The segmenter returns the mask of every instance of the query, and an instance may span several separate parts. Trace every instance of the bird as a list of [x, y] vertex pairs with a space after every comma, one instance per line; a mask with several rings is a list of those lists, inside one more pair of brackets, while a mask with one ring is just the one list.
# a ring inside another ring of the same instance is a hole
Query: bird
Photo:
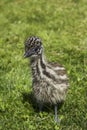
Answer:
[[54, 118], [55, 122], [57, 122], [59, 121], [58, 112], [57, 114], [58, 109], [58, 105], [60, 102], [64, 102], [66, 97], [67, 91], [69, 87], [69, 79], [67, 75], [65, 67], [64, 67], [58, 63], [51, 63], [47, 62], [44, 52], [44, 49], [42, 41], [39, 37], [35, 36], [31, 36], [25, 40], [24, 45], [25, 52], [24, 53], [24, 57], [27, 58], [29, 57], [30, 61], [30, 65], [32, 74], [32, 90], [37, 103], [39, 107], [39, 110], [42, 111], [43, 105], [43, 104], [48, 103], [54, 106]]

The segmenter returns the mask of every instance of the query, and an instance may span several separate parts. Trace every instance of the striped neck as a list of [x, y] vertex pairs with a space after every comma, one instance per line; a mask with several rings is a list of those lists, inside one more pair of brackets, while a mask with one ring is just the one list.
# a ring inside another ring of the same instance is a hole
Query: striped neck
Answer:
[[47, 63], [44, 57], [44, 53], [42, 53], [42, 54], [36, 57], [31, 57], [30, 64], [31, 64], [32, 72], [33, 79], [37, 80], [41, 80], [39, 79], [43, 78], [43, 71], [46, 69]]

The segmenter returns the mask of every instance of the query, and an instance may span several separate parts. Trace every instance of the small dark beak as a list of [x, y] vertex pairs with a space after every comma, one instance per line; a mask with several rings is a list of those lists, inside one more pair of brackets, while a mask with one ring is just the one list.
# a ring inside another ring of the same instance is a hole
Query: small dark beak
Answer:
[[24, 52], [24, 58], [27, 58], [28, 57], [26, 52], [25, 54]]
[[29, 57], [35, 53], [34, 49], [32, 49], [30, 50], [26, 52], [25, 51], [24, 58], [25, 58]]

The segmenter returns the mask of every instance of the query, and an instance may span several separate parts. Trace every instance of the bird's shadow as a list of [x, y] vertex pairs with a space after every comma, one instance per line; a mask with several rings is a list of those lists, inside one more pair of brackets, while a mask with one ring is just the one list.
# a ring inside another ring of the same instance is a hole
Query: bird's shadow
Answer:
[[26, 102], [30, 104], [31, 106], [32, 108], [33, 106], [34, 111], [38, 112], [38, 106], [34, 97], [33, 93], [31, 92], [29, 93], [22, 93], [23, 97], [23, 101], [24, 105]]
[[[23, 97], [23, 101], [21, 102], [26, 103], [27, 102], [28, 103], [32, 106], [35, 112], [40, 112], [39, 109], [39, 105], [34, 97], [33, 93], [31, 92], [29, 93], [22, 93]], [[54, 108], [53, 109], [54, 105], [51, 105], [47, 103], [46, 103], [44, 104], [43, 105], [43, 111], [46, 112], [52, 112]], [[58, 104], [58, 110], [62, 107], [63, 103], [63, 102], [59, 103]]]

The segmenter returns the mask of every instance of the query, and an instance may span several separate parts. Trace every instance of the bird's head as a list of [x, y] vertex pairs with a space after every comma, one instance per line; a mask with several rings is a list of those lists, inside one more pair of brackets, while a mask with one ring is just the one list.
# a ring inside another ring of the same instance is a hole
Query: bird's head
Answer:
[[42, 48], [42, 43], [41, 39], [35, 36], [32, 36], [26, 40], [25, 43], [25, 52], [24, 57], [36, 57], [42, 54], [42, 50], [43, 46]]

